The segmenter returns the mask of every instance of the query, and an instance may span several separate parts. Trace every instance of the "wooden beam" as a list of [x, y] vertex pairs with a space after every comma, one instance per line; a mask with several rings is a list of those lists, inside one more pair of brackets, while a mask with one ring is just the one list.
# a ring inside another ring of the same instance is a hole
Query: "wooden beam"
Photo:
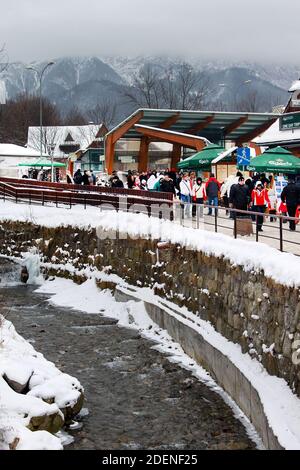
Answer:
[[135, 126], [136, 131], [147, 137], [156, 139], [174, 144], [178, 143], [182, 146], [188, 147], [190, 148], [194, 148], [199, 151], [206, 146], [205, 141], [200, 139], [193, 136], [176, 134], [171, 131], [155, 128], [147, 128], [140, 126]]
[[141, 172], [146, 172], [148, 168], [148, 153], [150, 141], [151, 140], [147, 137], [143, 136], [141, 139], [140, 146], [138, 162], [138, 171]]
[[210, 116], [209, 116], [204, 120], [199, 122], [189, 129], [185, 131], [185, 132], [189, 134], [193, 134], [205, 128], [206, 127], [214, 120], [215, 116], [214, 114]]
[[257, 156], [261, 155], [262, 154], [261, 147], [256, 144], [257, 143], [252, 142], [250, 145], [250, 147], [255, 149], [256, 155]]
[[130, 129], [137, 123], [138, 123], [143, 116], [144, 115], [143, 111], [139, 111], [139, 112], [126, 121], [119, 127], [109, 135], [112, 139], [113, 143], [115, 143]]
[[113, 141], [112, 136], [111, 134], [110, 134], [106, 137], [105, 148], [105, 162], [107, 173], [110, 175], [112, 173], [114, 165], [115, 144]]
[[162, 129], [167, 129], [171, 127], [173, 125], [178, 121], [180, 117], [180, 113], [179, 112], [170, 117], [160, 124], [158, 124], [158, 127]]
[[176, 165], [180, 160], [181, 154], [181, 150], [182, 148], [180, 144], [173, 144], [173, 148], [171, 156], [171, 169], [176, 169]]
[[226, 127], [225, 127], [223, 131], [225, 136], [229, 134], [238, 128], [243, 124], [248, 121], [248, 115], [246, 115], [234, 121]]
[[255, 129], [248, 133], [240, 137], [236, 140], [236, 145], [239, 146], [247, 142], [251, 142], [254, 138], [258, 136], [267, 130], [278, 118], [277, 117], [272, 119], [271, 119]]

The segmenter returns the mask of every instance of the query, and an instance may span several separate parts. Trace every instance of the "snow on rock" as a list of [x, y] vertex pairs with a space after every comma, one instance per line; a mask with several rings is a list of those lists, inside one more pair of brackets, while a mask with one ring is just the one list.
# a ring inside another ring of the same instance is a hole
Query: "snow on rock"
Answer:
[[83, 389], [78, 380], [58, 370], [54, 364], [48, 361], [17, 333], [12, 323], [0, 316], [0, 447], [5, 449], [11, 447], [18, 449], [58, 449], [62, 448], [60, 440], [49, 432], [56, 433], [63, 425], [65, 417], [69, 418], [79, 412], [83, 399]]
[[30, 284], [36, 285], [44, 283], [43, 282], [43, 277], [40, 272], [40, 257], [36, 248], [32, 248], [29, 252], [23, 254], [23, 259], [21, 265], [25, 267], [26, 267], [28, 274], [28, 279], [27, 283]]
[[0, 419], [0, 450], [7, 450], [11, 449], [18, 450], [62, 450], [63, 447], [59, 438], [46, 431], [37, 431], [33, 432], [15, 422], [10, 422], [7, 426], [7, 422], [2, 423], [2, 416]]
[[[78, 380], [66, 374], [62, 373], [59, 374], [47, 379], [45, 375], [39, 376], [36, 372], [29, 381], [29, 388], [31, 388], [27, 395], [41, 398], [45, 400], [53, 399], [57, 406], [61, 409], [68, 407], [74, 407], [78, 401], [82, 392], [82, 388]], [[42, 382], [38, 384], [41, 378]]]

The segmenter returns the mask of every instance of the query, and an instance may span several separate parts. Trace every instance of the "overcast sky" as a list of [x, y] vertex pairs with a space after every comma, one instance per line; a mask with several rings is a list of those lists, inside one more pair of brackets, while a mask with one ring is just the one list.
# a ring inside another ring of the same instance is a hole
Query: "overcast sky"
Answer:
[[207, 59], [236, 59], [298, 63], [298, 51], [300, 32], [300, 0], [193, 0], [0, 0], [0, 45], [5, 42], [10, 61], [20, 60], [27, 61], [56, 58], [68, 55], [79, 56], [172, 54], [182, 56], [195, 56]]

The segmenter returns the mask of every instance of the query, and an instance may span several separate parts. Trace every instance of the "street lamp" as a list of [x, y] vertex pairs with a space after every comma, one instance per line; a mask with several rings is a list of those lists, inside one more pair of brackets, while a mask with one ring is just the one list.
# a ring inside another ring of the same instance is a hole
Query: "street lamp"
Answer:
[[[38, 77], [39, 81], [39, 91], [40, 111], [40, 156], [42, 160], [43, 152], [43, 124], [42, 119], [43, 121], [42, 100], [42, 80], [45, 72], [47, 68], [55, 64], [52, 60], [51, 62], [49, 62], [44, 66], [42, 70], [39, 70], [32, 66], [25, 67], [27, 68], [25, 69], [30, 70], [36, 73]], [[53, 181], [53, 162], [51, 165], [51, 181]]]
[[219, 87], [226, 88], [230, 89], [234, 98], [234, 104], [236, 107], [236, 98], [238, 94], [238, 92], [242, 86], [251, 84], [253, 80], [249, 79], [241, 82], [238, 87], [234, 88], [232, 86], [228, 85], [225, 83], [219, 83]]

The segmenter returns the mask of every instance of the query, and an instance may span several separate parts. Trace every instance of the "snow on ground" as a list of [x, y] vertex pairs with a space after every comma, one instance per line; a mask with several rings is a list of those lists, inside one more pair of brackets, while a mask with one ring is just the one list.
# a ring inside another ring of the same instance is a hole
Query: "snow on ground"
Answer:
[[6, 220], [14, 220], [30, 222], [48, 227], [65, 226], [71, 226], [80, 228], [97, 227], [110, 231], [110, 235], [119, 231], [133, 237], [139, 236], [145, 238], [159, 239], [169, 241], [192, 250], [198, 250], [207, 254], [225, 258], [235, 265], [241, 265], [247, 271], [259, 271], [263, 270], [265, 275], [286, 286], [300, 286], [300, 258], [288, 253], [282, 253], [266, 244], [243, 240], [233, 240], [230, 236], [176, 225], [169, 221], [164, 221], [154, 217], [150, 218], [143, 214], [139, 214], [111, 211], [105, 211], [101, 212], [99, 208], [89, 207], [85, 210], [80, 206], [75, 206], [70, 210], [63, 208], [24, 205], [0, 201], [0, 222]]
[[[59, 414], [63, 421], [63, 413], [59, 410], [76, 404], [83, 390], [78, 380], [58, 370], [53, 363], [46, 360], [43, 355], [35, 351], [33, 347], [17, 333], [12, 323], [1, 317], [0, 342], [0, 449], [7, 449], [9, 444], [16, 438], [19, 440], [16, 446], [16, 450], [25, 449], [37, 450], [50, 449], [62, 449], [61, 439], [45, 431], [37, 431], [33, 432], [26, 428], [32, 417]], [[17, 383], [19, 388], [18, 393], [7, 384]], [[55, 399], [52, 404], [45, 403], [45, 399]], [[20, 393], [28, 387], [29, 391], [25, 394]]]

